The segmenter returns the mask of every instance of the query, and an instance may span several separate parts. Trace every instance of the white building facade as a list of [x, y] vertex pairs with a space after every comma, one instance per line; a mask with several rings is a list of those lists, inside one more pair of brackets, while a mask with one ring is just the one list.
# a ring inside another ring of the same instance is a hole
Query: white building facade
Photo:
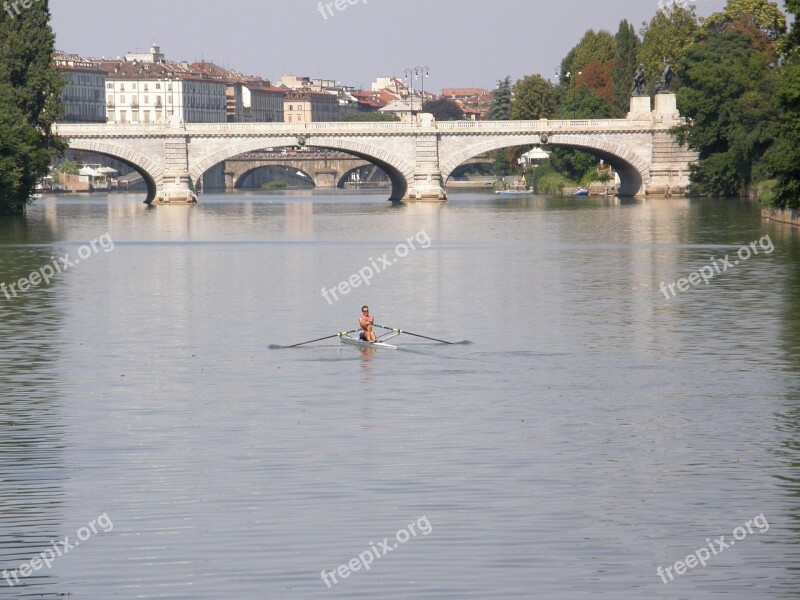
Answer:
[[106, 73], [100, 67], [100, 63], [74, 55], [69, 55], [62, 53], [56, 53], [55, 64], [58, 70], [66, 76], [67, 83], [59, 98], [64, 108], [64, 113], [58, 120], [62, 122], [73, 123], [89, 122], [106, 123], [105, 99]]

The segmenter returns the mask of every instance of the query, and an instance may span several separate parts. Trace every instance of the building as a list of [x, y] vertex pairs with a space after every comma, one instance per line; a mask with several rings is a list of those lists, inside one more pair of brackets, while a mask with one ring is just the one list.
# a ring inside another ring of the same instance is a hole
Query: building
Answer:
[[227, 80], [213, 70], [183, 63], [168, 62], [158, 46], [153, 45], [149, 53], [141, 54], [130, 53], [123, 59], [101, 61], [101, 68], [107, 73], [105, 95], [108, 122], [117, 123], [167, 123], [175, 117], [185, 122], [227, 122], [228, 111], [237, 109], [237, 98], [229, 99]]
[[403, 98], [407, 97], [409, 93], [409, 89], [405, 82], [400, 79], [393, 77], [382, 77], [376, 79], [376, 81], [372, 83], [371, 88], [373, 92], [387, 91], [393, 94], [398, 98]]
[[74, 123], [105, 123], [107, 119], [105, 104], [106, 73], [101, 69], [99, 61], [87, 59], [74, 55], [57, 52], [55, 56], [55, 64], [58, 70], [66, 76], [67, 83], [59, 97], [64, 107], [64, 115], [59, 118], [59, 122]]
[[316, 122], [335, 121], [340, 118], [340, 106], [338, 94], [332, 93], [307, 90], [293, 90], [288, 92], [284, 101], [284, 112], [285, 122], [291, 123], [304, 122]]
[[379, 110], [379, 112], [398, 116], [403, 122], [411, 121], [413, 114], [417, 111], [413, 111], [410, 103], [406, 101], [398, 100], [387, 105]]
[[442, 90], [441, 97], [456, 101], [461, 106], [466, 118], [473, 120], [479, 120], [485, 117], [491, 107], [493, 99], [491, 91], [483, 88], [447, 88]]
[[108, 121], [115, 123], [168, 123], [174, 116], [187, 123], [198, 122], [227, 122], [227, 99], [225, 82], [194, 71], [185, 63], [157, 63], [141, 62], [136, 58], [133, 62], [121, 61], [103, 62], [103, 68], [107, 71], [106, 98]]
[[248, 122], [284, 122], [284, 105], [287, 92], [283, 89], [271, 86], [269, 81], [261, 80], [247, 80], [243, 86], [243, 121]]
[[308, 77], [301, 77], [290, 75], [284, 75], [278, 85], [291, 90], [312, 89], [312, 80]]

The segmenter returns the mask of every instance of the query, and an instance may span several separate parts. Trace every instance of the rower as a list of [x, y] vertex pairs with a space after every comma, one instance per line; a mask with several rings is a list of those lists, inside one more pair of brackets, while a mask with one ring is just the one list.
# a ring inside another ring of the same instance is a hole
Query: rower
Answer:
[[373, 342], [378, 341], [373, 330], [374, 321], [374, 317], [371, 317], [369, 313], [369, 307], [365, 305], [361, 308], [362, 313], [359, 319], [359, 325], [361, 329], [359, 337], [362, 341]]

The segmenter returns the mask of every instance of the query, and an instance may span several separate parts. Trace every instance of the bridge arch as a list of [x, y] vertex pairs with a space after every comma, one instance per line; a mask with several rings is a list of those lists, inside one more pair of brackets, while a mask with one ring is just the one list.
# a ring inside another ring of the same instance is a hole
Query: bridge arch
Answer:
[[256, 171], [263, 169], [267, 169], [271, 168], [278, 169], [284, 169], [288, 171], [292, 171], [301, 172], [303, 175], [313, 187], [316, 187], [314, 177], [304, 169], [290, 165], [270, 163], [265, 160], [263, 164], [261, 164], [252, 166], [235, 174], [233, 185], [233, 189], [241, 189], [240, 186], [244, 179]]
[[[341, 137], [316, 136], [310, 135], [305, 138], [304, 146], [328, 149], [341, 150], [378, 166], [386, 173], [392, 183], [392, 192], [390, 200], [399, 201], [405, 197], [409, 188], [409, 182], [414, 181], [414, 167], [403, 160], [376, 146], [371, 145], [368, 141], [342, 139]], [[193, 182], [199, 181], [205, 172], [217, 164], [239, 155], [267, 148], [301, 145], [298, 137], [277, 136], [275, 137], [254, 137], [243, 142], [222, 148], [193, 162], [190, 167], [190, 176]]]
[[69, 138], [69, 146], [70, 150], [80, 150], [108, 156], [122, 162], [137, 171], [142, 177], [147, 187], [147, 197], [144, 203], [151, 204], [156, 197], [163, 180], [163, 167], [141, 153], [103, 141], [83, 139], [77, 139]]
[[[631, 149], [596, 136], [582, 134], [546, 133], [546, 144], [585, 151], [602, 159], [617, 171], [621, 182], [618, 194], [622, 196], [634, 196], [645, 193], [645, 186], [650, 178], [650, 168], [648, 162]], [[443, 180], [447, 181], [456, 168], [470, 159], [484, 153], [510, 147], [541, 144], [544, 137], [541, 133], [528, 135], [505, 136], [484, 141], [472, 145], [443, 159], [441, 163]]]
[[344, 188], [346, 184], [349, 180], [351, 174], [362, 170], [371, 167], [376, 167], [379, 169], [381, 168], [373, 163], [370, 163], [370, 165], [362, 165], [351, 168], [343, 172], [338, 178], [336, 186], [338, 188]]

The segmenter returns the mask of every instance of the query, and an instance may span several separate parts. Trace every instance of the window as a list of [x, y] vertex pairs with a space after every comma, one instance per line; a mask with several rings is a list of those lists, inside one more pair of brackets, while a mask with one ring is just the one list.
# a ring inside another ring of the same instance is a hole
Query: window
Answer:
[[150, 96], [146, 95], [144, 97], [144, 103], [145, 105], [149, 104], [149, 97]]
[[161, 84], [159, 83], [154, 84], [156, 85], [155, 89], [158, 90], [162, 89], [161, 88]]
[[144, 91], [147, 92], [149, 91], [148, 85], [146, 82], [144, 85]]
[[121, 95], [120, 98], [120, 103], [123, 104], [126, 102], [125, 95]]
[[106, 88], [112, 90], [113, 90], [113, 83], [107, 83]]

